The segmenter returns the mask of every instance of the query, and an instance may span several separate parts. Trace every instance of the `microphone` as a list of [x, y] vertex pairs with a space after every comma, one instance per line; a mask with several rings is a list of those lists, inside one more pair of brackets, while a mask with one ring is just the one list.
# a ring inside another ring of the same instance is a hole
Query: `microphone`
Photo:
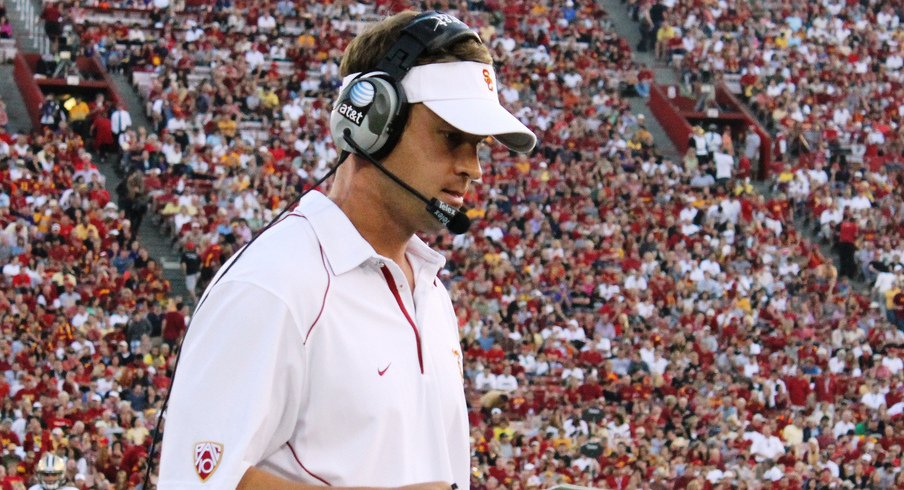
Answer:
[[472, 222], [465, 214], [463, 209], [458, 209], [436, 198], [429, 199], [384, 167], [382, 163], [378, 161], [351, 139], [350, 131], [347, 127], [343, 133], [344, 140], [360, 155], [376, 166], [379, 170], [394, 182], [426, 204], [426, 210], [438, 221], [442, 224], [453, 234], [464, 234], [469, 228]]
[[[415, 192], [415, 195], [423, 201], [427, 202], [427, 210], [453, 234], [462, 234], [468, 231], [471, 224], [470, 219], [464, 214], [463, 210], [456, 209], [448, 204], [435, 198], [426, 201], [423, 196]], [[385, 168], [382, 169], [386, 172]]]

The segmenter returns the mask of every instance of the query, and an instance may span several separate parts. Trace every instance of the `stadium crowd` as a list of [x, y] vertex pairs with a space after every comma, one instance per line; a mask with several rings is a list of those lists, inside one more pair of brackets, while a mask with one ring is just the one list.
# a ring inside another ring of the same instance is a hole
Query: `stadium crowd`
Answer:
[[[623, 94], [643, 84], [629, 44], [612, 33], [604, 12], [594, 1], [436, 3], [479, 30], [498, 60], [502, 99], [541, 139], [534, 155], [515, 157], [496, 145], [483, 147], [484, 177], [468, 200], [473, 226], [468, 235], [428, 237], [447, 253], [446, 281], [459, 312], [472, 431], [473, 488], [542, 488], [562, 483], [608, 488], [904, 488], [901, 454], [904, 443], [904, 252], [901, 240], [902, 197], [900, 69], [880, 47], [901, 41], [894, 4], [791, 3], [751, 10], [745, 3], [638, 2], [635, 6], [645, 39], [638, 49], [652, 49], [687, 72], [689, 84], [739, 73], [748, 100], [785, 142], [766, 198], [735, 168], [718, 168], [711, 152], [674, 161], [659, 155], [643, 117], [632, 113]], [[141, 87], [152, 129], [135, 128], [104, 98], [78, 102], [78, 120], [63, 106], [31, 136], [1, 133], [0, 257], [4, 283], [0, 303], [2, 381], [0, 485], [6, 490], [32, 483], [37, 461], [48, 451], [66, 458], [65, 478], [78, 488], [138, 488], [152, 431], [192, 303], [220, 265], [337, 159], [327, 129], [330, 102], [338, 85], [338, 58], [360, 23], [399, 6], [279, 0], [275, 3], [223, 2], [188, 12], [166, 2], [114, 5], [155, 11], [146, 40], [119, 24], [81, 24], [98, 5], [77, 2], [57, 10], [63, 48], [101, 55], [109, 69], [147, 75]], [[181, 256], [190, 297], [173, 297], [157, 263], [134, 237], [145, 216], [167, 228]], [[872, 57], [860, 79], [833, 69], [831, 63], [853, 54]], [[108, 162], [124, 177], [111, 196], [94, 159]], [[837, 247], [840, 268], [818, 248], [820, 239]], [[729, 135], [718, 149], [732, 156], [744, 144]], [[820, 31], [850, 30], [840, 46]], [[850, 98], [849, 83], [865, 92]], [[834, 114], [849, 111], [842, 124]]]
[[25, 488], [42, 454], [49, 451], [67, 459], [66, 474], [75, 484], [122, 487], [144, 462], [142, 454], [150, 420], [169, 379], [164, 374], [173, 350], [168, 346], [151, 345], [150, 339], [161, 334], [170, 291], [159, 266], [136, 240], [130, 221], [104, 186], [104, 178], [80, 136], [64, 121], [27, 135], [12, 135], [0, 129], [0, 154], [4, 155], [0, 199], [0, 252], [4, 288], [0, 300], [3, 335], [0, 344], [4, 376], [0, 381], [3, 400], [0, 434], [2, 441], [2, 484], [6, 488]]
[[[888, 272], [901, 259], [899, 224], [894, 220], [900, 210], [901, 155], [904, 150], [904, 101], [901, 10], [894, 2], [764, 2], [756, 5], [733, 1], [710, 4], [679, 1], [634, 3], [636, 14], [657, 57], [672, 63], [683, 73], [688, 89], [720, 79], [737, 81], [739, 95], [775, 134], [776, 164], [784, 164], [780, 185], [826, 240], [838, 241], [843, 275], [874, 280], [878, 272]], [[847, 219], [845, 238], [835, 237], [834, 228]]]
[[681, 71], [687, 84], [704, 83], [726, 78], [735, 79], [739, 85], [739, 94], [775, 133], [777, 155], [782, 159], [844, 147], [853, 163], [880, 165], [904, 149], [904, 132], [899, 125], [904, 97], [901, 86], [904, 61], [901, 54], [904, 32], [900, 28], [900, 7], [894, 2], [771, 2], [750, 3], [731, 1], [714, 4], [674, 0], [670, 2], [647, 0], [636, 5], [637, 14], [650, 28], [650, 43], [655, 42], [655, 56], [669, 61]]

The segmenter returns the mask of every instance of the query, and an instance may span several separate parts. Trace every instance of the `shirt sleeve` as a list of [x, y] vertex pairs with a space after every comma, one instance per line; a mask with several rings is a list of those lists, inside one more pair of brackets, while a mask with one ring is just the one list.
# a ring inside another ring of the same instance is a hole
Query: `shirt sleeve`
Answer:
[[289, 440], [297, 422], [303, 378], [303, 343], [296, 320], [283, 300], [260, 286], [240, 281], [231, 281], [218, 285], [196, 313], [185, 340], [166, 417], [161, 460], [159, 488], [172, 489], [209, 488], [235, 488], [247, 469], [270, 456]]

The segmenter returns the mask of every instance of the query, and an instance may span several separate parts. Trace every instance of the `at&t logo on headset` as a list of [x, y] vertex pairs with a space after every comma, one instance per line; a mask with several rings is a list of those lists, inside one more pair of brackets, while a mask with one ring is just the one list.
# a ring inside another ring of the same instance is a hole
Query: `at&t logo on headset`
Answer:
[[348, 98], [338, 106], [337, 111], [347, 119], [357, 125], [360, 126], [375, 96], [375, 88], [372, 83], [363, 80], [358, 82], [350, 89]]

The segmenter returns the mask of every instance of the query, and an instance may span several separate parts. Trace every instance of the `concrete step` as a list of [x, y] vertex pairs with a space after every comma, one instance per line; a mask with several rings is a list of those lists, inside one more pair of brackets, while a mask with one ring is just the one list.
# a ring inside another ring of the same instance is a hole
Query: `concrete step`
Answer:
[[663, 85], [680, 85], [680, 78], [676, 70], [668, 66], [656, 66], [653, 71], [656, 83]]
[[[165, 234], [149, 213], [145, 218], [139, 233], [139, 239], [142, 244], [162, 267], [165, 277], [170, 281], [172, 294], [181, 297], [188, 302], [188, 296], [183, 275], [180, 266], [180, 254], [171, 247], [171, 237]], [[112, 74], [112, 79], [120, 95], [125, 102], [133, 122], [133, 128], [143, 127], [150, 130], [150, 125], [144, 111], [144, 104], [127, 79], [124, 74]], [[121, 179], [115, 172], [114, 165], [111, 163], [104, 165], [103, 173], [109, 178], [107, 188], [112, 192]]]
[[[635, 47], [641, 38], [638, 26], [630, 17], [627, 6], [620, 0], [602, 0], [600, 3], [605, 10], [611, 23], [619, 37], [628, 40], [631, 47]], [[645, 57], [649, 57], [649, 53], [635, 53], [635, 60], [646, 62]]]
[[49, 41], [44, 32], [43, 22], [39, 18], [41, 11], [41, 2], [35, 2], [31, 0], [14, 0], [6, 3], [8, 17], [13, 28], [13, 32], [18, 44], [19, 49], [25, 51], [43, 53], [49, 52]]
[[9, 127], [8, 131], [11, 133], [29, 133], [32, 129], [32, 123], [27, 108], [13, 77], [13, 65], [5, 64], [7, 65], [0, 65], [0, 93], [6, 105], [7, 112], [9, 119]]
[[670, 159], [677, 164], [680, 160], [679, 153], [659, 122], [650, 110], [647, 104], [647, 99], [640, 97], [629, 97], [628, 101], [632, 111], [636, 114], [644, 114], [647, 128], [653, 136], [655, 147], [663, 156]]
[[120, 95], [125, 101], [127, 105], [127, 109], [132, 119], [134, 128], [143, 127], [150, 130], [150, 123], [145, 113], [145, 104], [135, 91], [130, 82], [124, 74], [119, 73], [110, 75], [116, 88]]
[[[138, 239], [142, 246], [148, 250], [150, 256], [154, 258], [162, 268], [164, 277], [170, 282], [172, 296], [180, 296], [188, 302], [188, 295], [185, 286], [184, 276], [179, 265], [181, 256], [170, 247], [171, 240], [154, 221], [151, 214], [146, 214], [138, 233]], [[115, 160], [119, 156], [111, 157], [106, 162], [95, 154], [95, 161], [99, 162], [98, 166], [101, 172], [106, 178], [105, 188], [110, 192], [114, 199], [117, 197], [115, 191], [122, 179], [115, 171]]]

